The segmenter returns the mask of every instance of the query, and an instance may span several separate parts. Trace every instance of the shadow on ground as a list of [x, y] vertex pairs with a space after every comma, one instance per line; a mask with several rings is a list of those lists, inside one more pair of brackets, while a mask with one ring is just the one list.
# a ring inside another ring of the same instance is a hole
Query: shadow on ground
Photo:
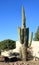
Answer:
[[5, 62], [12, 62], [21, 61], [21, 59], [16, 57], [12, 58], [10, 58], [10, 59], [6, 57], [5, 60]]

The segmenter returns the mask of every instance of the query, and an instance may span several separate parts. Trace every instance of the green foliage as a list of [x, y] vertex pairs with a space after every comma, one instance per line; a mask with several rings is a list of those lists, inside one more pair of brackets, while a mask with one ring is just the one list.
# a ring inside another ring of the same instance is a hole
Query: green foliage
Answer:
[[9, 40], [4, 40], [0, 42], [0, 50], [5, 50], [14, 49], [16, 46], [15, 42], [16, 44], [16, 42], [12, 40], [8, 39]]
[[34, 40], [37, 41], [39, 41], [39, 25], [38, 28], [35, 34]]

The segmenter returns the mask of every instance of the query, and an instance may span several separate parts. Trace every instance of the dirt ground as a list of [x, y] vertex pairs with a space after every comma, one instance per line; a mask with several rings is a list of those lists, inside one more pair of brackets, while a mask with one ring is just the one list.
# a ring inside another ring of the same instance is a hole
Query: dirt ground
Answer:
[[[4, 57], [0, 57], [0, 65], [39, 65], [39, 60], [35, 61], [36, 60], [25, 61], [21, 61], [21, 59], [19, 62], [19, 59], [15, 58], [14, 59], [14, 60], [12, 61], [7, 61], [9, 62], [4, 61]], [[15, 60], [17, 60], [18, 61], [14, 61]]]
[[0, 65], [39, 65], [39, 61], [26, 61], [28, 62], [24, 61], [18, 61], [14, 62], [0, 62]]

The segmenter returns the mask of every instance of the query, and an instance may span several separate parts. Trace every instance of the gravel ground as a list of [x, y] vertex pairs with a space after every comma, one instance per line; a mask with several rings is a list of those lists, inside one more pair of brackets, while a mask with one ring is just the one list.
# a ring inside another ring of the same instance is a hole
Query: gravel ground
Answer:
[[18, 61], [16, 62], [6, 62], [8, 63], [4, 62], [0, 62], [0, 65], [39, 65], [39, 61], [26, 61], [28, 62], [22, 61]]

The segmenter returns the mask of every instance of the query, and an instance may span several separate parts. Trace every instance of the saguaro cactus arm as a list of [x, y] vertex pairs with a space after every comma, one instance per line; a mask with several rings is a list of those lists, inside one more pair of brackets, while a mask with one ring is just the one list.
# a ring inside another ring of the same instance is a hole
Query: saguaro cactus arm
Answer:
[[18, 33], [19, 41], [21, 38], [21, 29], [22, 28], [18, 27]]
[[33, 31], [32, 33], [31, 31], [29, 39], [29, 42], [28, 46], [30, 47], [32, 42], [33, 35]]

